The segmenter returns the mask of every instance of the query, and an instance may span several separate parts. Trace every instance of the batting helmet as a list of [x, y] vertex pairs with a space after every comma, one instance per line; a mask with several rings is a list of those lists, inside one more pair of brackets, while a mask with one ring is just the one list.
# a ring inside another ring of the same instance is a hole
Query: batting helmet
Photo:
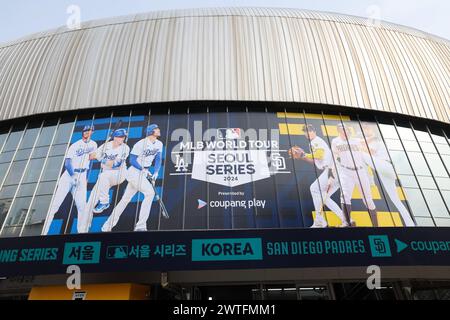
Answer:
[[146, 135], [149, 136], [153, 134], [155, 129], [159, 128], [160, 127], [156, 124], [152, 124], [148, 126], [146, 131]]
[[95, 130], [94, 125], [85, 125], [82, 131], [83, 132], [90, 131], [90, 130], [94, 131]]
[[127, 131], [125, 129], [121, 128], [116, 130], [115, 130], [112, 135], [112, 137], [126, 137], [127, 135]]

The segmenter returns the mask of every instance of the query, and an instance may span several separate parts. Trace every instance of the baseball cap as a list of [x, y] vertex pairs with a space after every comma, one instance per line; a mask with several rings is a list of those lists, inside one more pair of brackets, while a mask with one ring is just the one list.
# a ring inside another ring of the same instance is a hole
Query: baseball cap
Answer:
[[112, 135], [112, 137], [123, 137], [127, 136], [127, 131], [125, 129], [121, 128], [116, 130], [115, 130]]
[[147, 128], [146, 132], [147, 136], [152, 135], [155, 129], [159, 128], [160, 127], [156, 124], [150, 124]]

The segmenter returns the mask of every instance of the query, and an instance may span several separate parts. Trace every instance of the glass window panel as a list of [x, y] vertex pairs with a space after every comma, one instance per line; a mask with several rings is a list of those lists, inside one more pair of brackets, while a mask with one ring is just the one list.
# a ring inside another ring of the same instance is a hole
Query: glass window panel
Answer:
[[24, 197], [20, 198], [16, 198], [13, 204], [10, 209], [9, 215], [7, 218], [5, 226], [16, 227], [21, 227], [23, 224], [25, 220], [29, 207], [32, 198], [30, 197]]
[[15, 186], [3, 186], [3, 187], [0, 193], [0, 199], [3, 199], [10, 198], [14, 197], [14, 195], [17, 189], [17, 185], [13, 185]]
[[422, 153], [414, 152], [407, 152], [409, 159], [411, 160], [411, 164], [416, 175], [423, 175], [427, 176], [431, 175], [424, 157], [423, 157]]
[[40, 130], [40, 128], [32, 128], [26, 130], [21, 142], [19, 149], [23, 149], [32, 148], [35, 142]]
[[66, 123], [60, 123], [56, 132], [54, 144], [66, 144], [69, 142], [72, 132], [73, 124], [72, 122], [68, 122]]
[[44, 182], [40, 182], [37, 191], [37, 195], [40, 195], [53, 194], [54, 190], [55, 190], [56, 180], [52, 180], [54, 181]]
[[7, 131], [6, 133], [1, 133], [0, 136], [0, 153], [6, 140], [8, 136], [8, 135]]
[[0, 186], [3, 181], [5, 175], [10, 163], [1, 163], [0, 166]]
[[442, 190], [450, 190], [450, 178], [441, 178], [437, 177], [436, 179], [437, 185], [438, 183], [438, 188]]
[[390, 139], [399, 139], [397, 132], [394, 126], [392, 125], [384, 124], [380, 124], [379, 127], [382, 134], [385, 139], [389, 138]]
[[385, 143], [388, 150], [404, 150], [402, 145], [400, 141], [398, 140], [389, 139], [385, 139]]
[[26, 160], [29, 159], [32, 149], [26, 149], [22, 150], [18, 150], [15, 157], [14, 156], [14, 161]]
[[3, 225], [4, 219], [5, 219], [10, 207], [12, 200], [13, 199], [3, 199], [1, 200], [0, 201], [0, 225]]
[[447, 144], [443, 145], [445, 144], [436, 144], [436, 148], [437, 148], [439, 154], [444, 155], [450, 155], [450, 146]]
[[437, 134], [433, 133], [433, 131], [437, 132], [440, 131], [439, 129], [432, 130], [432, 129], [434, 128], [430, 128], [430, 131], [431, 129], [432, 131], [431, 136], [433, 141], [437, 144], [447, 144], [447, 140], [446, 139], [441, 133]]
[[31, 159], [28, 164], [22, 183], [27, 183], [38, 182], [39, 176], [41, 172], [44, 165], [45, 159], [43, 158], [39, 158], [41, 159]]
[[414, 216], [428, 216], [430, 215], [427, 207], [422, 195], [421, 191], [418, 189], [404, 188], [404, 191], [409, 205], [412, 211]]
[[23, 131], [14, 131], [16, 132], [11, 132], [6, 143], [4, 147], [3, 152], [16, 150], [19, 143], [21, 137], [23, 133]]
[[44, 126], [41, 131], [38, 139], [36, 143], [36, 147], [48, 146], [50, 145], [54, 134], [56, 129], [56, 125], [52, 125], [54, 126]]
[[435, 221], [436, 221], [436, 225], [442, 227], [450, 227], [450, 219], [446, 218], [436, 218]]
[[414, 141], [416, 140], [414, 135], [412, 129], [410, 128], [399, 126], [397, 126], [397, 128], [400, 138], [401, 141], [410, 140]]
[[390, 151], [391, 158], [395, 167], [397, 174], [400, 174], [413, 175], [413, 172], [409, 164], [409, 162], [405, 152], [401, 151]]
[[437, 153], [436, 148], [435, 148], [433, 143], [429, 142], [420, 142], [420, 145], [422, 149], [423, 154], [424, 153]]
[[32, 196], [36, 187], [36, 184], [34, 183], [31, 183], [27, 184], [21, 184], [19, 188], [19, 190], [17, 194], [17, 197]]
[[450, 155], [441, 155], [442, 160], [445, 166], [450, 173]]
[[7, 163], [9, 164], [13, 158], [15, 151], [12, 151], [8, 152], [3, 152], [0, 156], [0, 163]]
[[423, 190], [424, 195], [431, 212], [433, 216], [438, 217], [447, 217], [450, 215], [449, 214], [440, 194], [437, 190]]
[[28, 213], [28, 217], [26, 221], [22, 236], [40, 235], [43, 227], [46, 216], [52, 196], [48, 195], [46, 196], [37, 196], [35, 197]]
[[67, 148], [67, 144], [60, 144], [58, 145], [52, 145], [49, 155], [50, 156], [54, 156], [65, 155], [66, 150]]
[[428, 164], [434, 176], [439, 177], [448, 177], [448, 174], [438, 154], [425, 154], [425, 156], [428, 162]]
[[415, 177], [410, 175], [399, 175], [400, 180], [402, 187], [418, 188], [418, 185]]
[[442, 194], [444, 199], [447, 206], [448, 207], [450, 208], [450, 191], [443, 191], [441, 192]]
[[4, 184], [7, 185], [11, 185], [18, 184], [23, 174], [27, 161], [16, 161], [18, 162], [13, 162], [11, 166], [7, 177]]
[[421, 152], [419, 145], [416, 141], [410, 141], [406, 140], [402, 142], [406, 151], [412, 151]]
[[431, 138], [428, 132], [419, 130], [415, 130], [415, 134], [418, 141], [425, 142], [431, 142]]
[[49, 148], [49, 146], [45, 146], [43, 147], [38, 147], [34, 149], [32, 154], [32, 158], [45, 158], [47, 155]]
[[432, 177], [430, 177], [418, 176], [417, 179], [419, 182], [420, 187], [426, 189], [437, 189], [437, 187]]
[[47, 161], [41, 180], [44, 181], [57, 180], [63, 163], [63, 157], [49, 157]]
[[430, 218], [416, 217], [418, 218], [415, 218], [417, 225], [418, 226], [426, 227], [431, 226], [429, 227], [434, 227], [435, 225], [432, 219]]

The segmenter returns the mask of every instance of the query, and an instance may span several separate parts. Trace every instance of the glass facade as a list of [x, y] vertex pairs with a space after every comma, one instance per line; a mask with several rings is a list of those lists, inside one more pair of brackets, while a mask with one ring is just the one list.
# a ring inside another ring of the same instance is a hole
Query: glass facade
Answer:
[[[156, 230], [192, 230], [332, 227], [450, 226], [450, 151], [448, 126], [431, 126], [413, 121], [378, 118], [374, 116], [277, 109], [262, 107], [248, 109], [244, 103], [242, 107], [179, 107], [155, 111], [141, 106], [131, 110], [63, 117], [17, 123], [0, 129], [0, 237], [7, 237], [94, 232]], [[122, 129], [127, 135], [118, 134]]]

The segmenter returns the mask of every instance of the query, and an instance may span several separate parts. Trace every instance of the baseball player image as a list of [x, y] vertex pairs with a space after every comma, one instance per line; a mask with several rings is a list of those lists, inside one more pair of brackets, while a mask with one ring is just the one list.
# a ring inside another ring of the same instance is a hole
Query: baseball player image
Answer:
[[367, 165], [378, 173], [378, 176], [388, 196], [399, 212], [403, 221], [404, 226], [417, 226], [410, 215], [407, 209], [402, 202], [397, 192], [397, 188], [396, 183], [397, 177], [393, 166], [386, 148], [382, 140], [375, 132], [373, 125], [365, 123], [361, 125], [367, 142], [368, 152], [371, 152], [365, 154], [365, 161]]
[[338, 227], [347, 227], [348, 225], [347, 221], [344, 217], [341, 209], [339, 206], [331, 197], [339, 188], [339, 184], [336, 178], [336, 173], [330, 148], [324, 140], [318, 136], [315, 128], [312, 124], [307, 124], [305, 132], [305, 137], [310, 141], [311, 153], [305, 153], [304, 150], [297, 146], [292, 147], [289, 151], [289, 154], [292, 158], [305, 161], [316, 166], [318, 170], [322, 170], [322, 172], [316, 180], [310, 185], [310, 190], [313, 201], [316, 214], [312, 228], [324, 228], [328, 226], [323, 209], [325, 205], [337, 215], [341, 221], [341, 225]]
[[332, 140], [331, 147], [336, 163], [341, 185], [341, 195], [342, 207], [347, 218], [347, 222], [354, 226], [354, 222], [351, 218], [351, 199], [355, 184], [363, 196], [363, 201], [369, 212], [373, 227], [378, 227], [376, 208], [371, 193], [371, 185], [367, 166], [364, 157], [364, 151], [365, 147], [359, 139], [351, 137], [351, 133], [346, 125], [341, 123], [337, 125], [338, 136]]
[[97, 182], [91, 192], [81, 226], [82, 232], [88, 233], [93, 216], [93, 213], [98, 214], [102, 212], [110, 207], [110, 200], [109, 191], [111, 187], [119, 185], [124, 182], [125, 178], [126, 162], [130, 152], [130, 148], [125, 142], [127, 135], [127, 131], [124, 129], [116, 129], [111, 135], [112, 140], [105, 143], [96, 150], [95, 154], [95, 158], [101, 162], [101, 172], [99, 175]]
[[77, 222], [77, 230], [80, 234], [84, 230], [83, 221], [85, 221], [85, 213], [87, 189], [87, 171], [89, 170], [91, 162], [94, 159], [97, 148], [97, 143], [91, 139], [94, 129], [94, 125], [86, 125], [82, 131], [82, 138], [71, 145], [68, 150], [65, 160], [64, 165], [65, 170], [61, 176], [58, 185], [47, 219], [47, 223], [43, 231], [43, 235], [47, 234], [54, 217], [69, 192], [72, 194], [77, 210], [78, 217]]
[[[134, 145], [130, 154], [130, 165], [127, 171], [127, 178], [128, 183], [121, 200], [119, 202], [108, 219], [102, 227], [102, 232], [109, 232], [117, 223], [121, 215], [133, 197], [138, 191], [144, 193], [144, 199], [141, 204], [138, 221], [135, 226], [134, 231], [147, 231], [147, 222], [155, 194], [154, 183], [157, 179], [159, 170], [161, 166], [162, 157], [163, 143], [157, 139], [160, 137], [160, 130], [157, 124], [150, 124], [146, 130], [146, 138], [140, 140]], [[148, 170], [154, 161], [154, 171], [153, 176]], [[148, 178], [152, 179], [149, 182]]]

